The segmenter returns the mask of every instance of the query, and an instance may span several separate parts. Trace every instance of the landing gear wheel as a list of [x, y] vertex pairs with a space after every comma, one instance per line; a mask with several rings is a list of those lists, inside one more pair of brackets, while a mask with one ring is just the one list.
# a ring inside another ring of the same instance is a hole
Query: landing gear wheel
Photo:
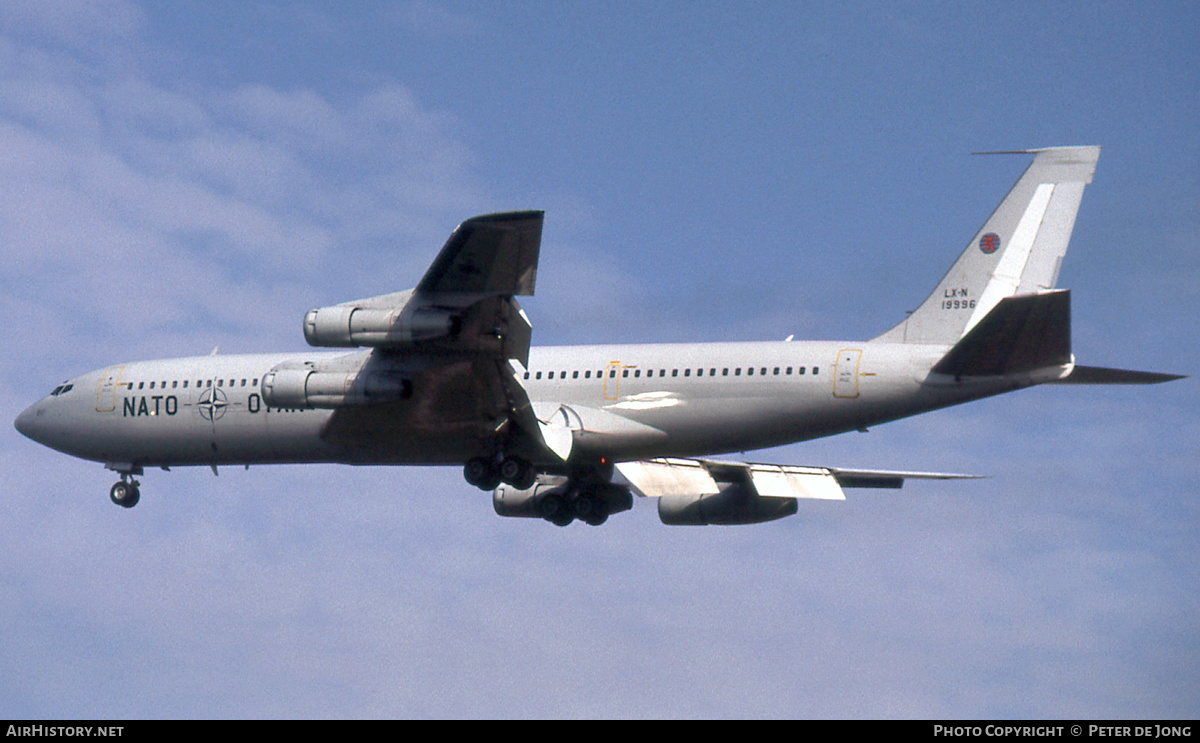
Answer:
[[571, 509], [563, 497], [557, 494], [551, 493], [542, 498], [539, 504], [540, 513], [544, 519], [558, 526], [563, 527], [571, 523], [574, 517]]
[[518, 490], [527, 490], [535, 484], [537, 476], [537, 471], [530, 463], [519, 457], [506, 457], [500, 464], [499, 473], [501, 480], [511, 485]]
[[606, 504], [593, 493], [583, 492], [578, 495], [572, 504], [574, 516], [589, 525], [596, 526], [603, 524], [608, 516]]
[[131, 508], [139, 502], [140, 498], [140, 492], [136, 482], [129, 482], [121, 481], [114, 484], [110, 492], [110, 498], [113, 503], [124, 508]]
[[489, 461], [482, 457], [476, 457], [465, 463], [464, 470], [464, 477], [468, 483], [486, 491], [494, 490], [500, 483], [501, 479], [499, 474]]

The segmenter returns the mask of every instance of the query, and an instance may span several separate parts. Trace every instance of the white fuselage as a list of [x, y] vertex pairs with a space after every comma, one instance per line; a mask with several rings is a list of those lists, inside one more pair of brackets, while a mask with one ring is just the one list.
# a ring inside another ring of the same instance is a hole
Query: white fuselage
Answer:
[[[569, 409], [575, 422], [573, 456], [601, 456], [618, 461], [670, 456], [700, 456], [761, 448], [840, 433], [1045, 381], [1007, 377], [965, 382], [929, 374], [947, 347], [871, 342], [752, 342], [551, 347], [531, 349], [528, 369], [517, 374], [535, 408], [540, 400]], [[369, 464], [458, 464], [485, 453], [489, 444], [478, 432], [478, 421], [467, 428], [454, 422], [429, 425], [427, 394], [418, 386], [407, 400], [365, 408], [283, 409], [266, 406], [260, 386], [264, 375], [283, 362], [324, 361], [353, 354], [312, 351], [306, 353], [212, 356], [133, 362], [97, 370], [64, 383], [70, 388], [36, 402], [15, 423], [27, 435], [62, 452], [126, 469], [155, 466], [314, 462]], [[339, 425], [338, 416], [354, 416], [353, 425]]]

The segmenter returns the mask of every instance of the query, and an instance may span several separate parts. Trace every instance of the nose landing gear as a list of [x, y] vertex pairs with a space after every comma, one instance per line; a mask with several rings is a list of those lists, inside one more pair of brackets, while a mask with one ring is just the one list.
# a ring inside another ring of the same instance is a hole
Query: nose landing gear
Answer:
[[122, 475], [122, 480], [114, 484], [110, 491], [110, 498], [113, 503], [124, 508], [131, 508], [139, 502], [140, 496], [139, 483], [126, 475]]
[[123, 463], [121, 464], [107, 464], [106, 468], [117, 472], [120, 476], [120, 481], [114, 484], [110, 491], [110, 498], [113, 503], [124, 508], [132, 508], [140, 501], [139, 482], [133, 477], [143, 472], [140, 466]]

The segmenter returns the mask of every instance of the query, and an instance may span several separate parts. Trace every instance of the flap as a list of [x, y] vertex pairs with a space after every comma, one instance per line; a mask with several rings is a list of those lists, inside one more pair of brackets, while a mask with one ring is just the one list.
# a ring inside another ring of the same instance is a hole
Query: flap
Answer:
[[844, 495], [836, 479], [828, 470], [782, 465], [752, 464], [713, 460], [673, 459], [657, 459], [646, 461], [618, 463], [616, 468], [642, 497], [659, 497], [675, 495], [706, 495], [720, 492], [721, 484], [734, 482], [750, 486], [754, 494], [761, 497], [845, 500]]
[[720, 492], [722, 484], [735, 483], [751, 488], [756, 495], [763, 497], [845, 500], [842, 488], [899, 488], [905, 479], [975, 479], [980, 476], [949, 473], [879, 470], [858, 470], [697, 459], [665, 458], [652, 460], [617, 463], [616, 468], [642, 497], [658, 497], [674, 495], [704, 495]]

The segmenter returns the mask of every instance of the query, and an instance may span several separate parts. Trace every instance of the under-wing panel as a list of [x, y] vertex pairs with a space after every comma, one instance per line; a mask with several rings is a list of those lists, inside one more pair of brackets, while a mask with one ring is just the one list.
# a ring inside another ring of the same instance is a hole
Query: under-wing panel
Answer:
[[411, 395], [403, 400], [389, 403], [337, 408], [320, 434], [328, 442], [345, 448], [365, 461], [414, 461], [421, 462], [460, 461], [466, 451], [472, 455], [488, 449], [489, 443], [509, 418], [509, 401], [494, 361], [485, 358], [442, 363], [410, 372]]
[[534, 292], [544, 213], [540, 211], [519, 211], [476, 216], [465, 221], [457, 227], [416, 288], [421, 294], [453, 293], [531, 296]]

